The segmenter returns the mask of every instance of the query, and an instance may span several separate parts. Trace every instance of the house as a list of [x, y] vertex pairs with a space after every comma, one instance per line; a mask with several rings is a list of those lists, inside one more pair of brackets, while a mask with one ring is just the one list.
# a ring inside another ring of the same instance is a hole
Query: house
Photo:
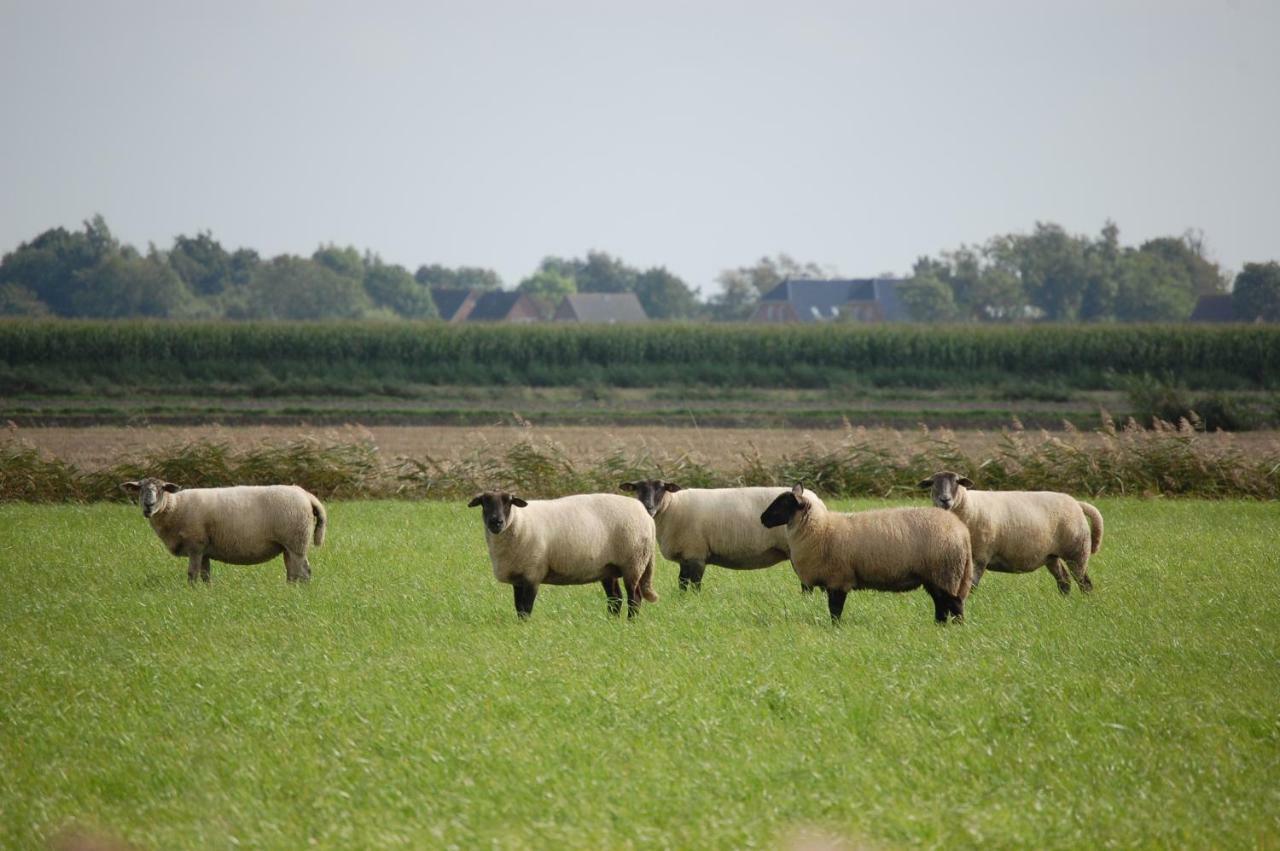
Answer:
[[477, 290], [437, 287], [432, 287], [430, 291], [440, 317], [444, 321], [454, 323], [465, 321], [474, 308], [479, 294]]
[[1197, 322], [1227, 322], [1236, 321], [1233, 311], [1232, 294], [1201, 295], [1190, 317], [1190, 321]]
[[643, 322], [649, 318], [643, 307], [634, 293], [576, 293], [565, 296], [556, 309], [553, 319], [559, 321], [571, 321], [609, 324]]
[[497, 290], [490, 290], [479, 293], [474, 305], [466, 318], [467, 322], [491, 321], [496, 322], [536, 322], [541, 318], [536, 305], [526, 294], [515, 291]]
[[898, 279], [870, 278], [866, 279], [786, 279], [760, 297], [750, 322], [828, 322], [842, 318], [862, 322], [908, 321], [907, 312], [897, 293]]

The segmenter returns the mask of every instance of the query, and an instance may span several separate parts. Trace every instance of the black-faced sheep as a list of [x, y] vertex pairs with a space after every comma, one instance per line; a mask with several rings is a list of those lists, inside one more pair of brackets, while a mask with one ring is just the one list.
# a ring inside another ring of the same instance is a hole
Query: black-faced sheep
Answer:
[[310, 579], [308, 548], [313, 542], [318, 548], [323, 542], [328, 519], [321, 501], [301, 487], [288, 485], [185, 489], [155, 477], [122, 483], [121, 488], [136, 497], [144, 515], [166, 548], [174, 555], [189, 558], [188, 580], [195, 583], [197, 576], [209, 583], [211, 559], [232, 564], [259, 564], [283, 553], [288, 582]]
[[774, 487], [756, 487], [701, 489], [686, 489], [675, 483], [656, 479], [621, 483], [620, 488], [633, 493], [655, 521], [658, 546], [663, 557], [680, 565], [679, 587], [700, 589], [706, 565], [710, 564], [738, 570], [767, 568], [790, 558], [785, 529], [766, 529], [758, 522], [761, 512], [787, 489]]
[[656, 546], [653, 521], [635, 499], [613, 494], [590, 494], [569, 496], [550, 500], [526, 500], [504, 491], [488, 491], [475, 496], [467, 505], [482, 508], [487, 543], [495, 579], [513, 585], [516, 613], [524, 619], [530, 615], [541, 584], [570, 585], [602, 582], [611, 614], [619, 614], [621, 607], [620, 579], [626, 592], [629, 616], [634, 616], [643, 598], [655, 602], [659, 596], [651, 589]]
[[969, 534], [963, 523], [947, 512], [934, 508], [893, 508], [847, 514], [830, 512], [821, 499], [798, 484], [777, 498], [760, 517], [761, 524], [770, 528], [786, 526], [792, 562], [803, 582], [827, 590], [830, 616], [839, 621], [848, 591], [864, 589], [899, 592], [910, 591], [923, 586], [934, 602], [936, 620], [941, 623], [950, 617], [961, 621], [972, 578], [973, 563], [970, 552]]
[[1087, 574], [1089, 557], [1100, 549], [1103, 532], [1103, 519], [1096, 507], [1063, 493], [1044, 491], [985, 491], [973, 489], [972, 481], [951, 471], [941, 471], [918, 483], [919, 487], [930, 490], [934, 505], [950, 512], [963, 521], [970, 531], [975, 567], [973, 585], [977, 586], [985, 570], [1013, 573], [1031, 572], [1044, 565], [1053, 576], [1061, 593], [1070, 593], [1070, 581], [1062, 563], [1066, 562], [1080, 589], [1085, 592], [1092, 590], [1092, 583]]

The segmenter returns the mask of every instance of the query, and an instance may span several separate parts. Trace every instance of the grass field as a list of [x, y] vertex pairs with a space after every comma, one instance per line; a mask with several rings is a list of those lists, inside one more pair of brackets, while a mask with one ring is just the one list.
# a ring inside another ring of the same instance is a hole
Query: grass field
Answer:
[[329, 542], [312, 556], [315, 577], [308, 587], [286, 587], [281, 564], [215, 568], [212, 587], [188, 589], [183, 560], [167, 556], [134, 506], [0, 506], [0, 847], [30, 847], [71, 823], [153, 848], [446, 847], [773, 847], [808, 829], [860, 847], [930, 846], [1053, 847], [1279, 847], [1280, 836], [1280, 568], [1274, 550], [1280, 515], [1276, 502], [1099, 500], [1108, 523], [1102, 551], [1091, 563], [1096, 593], [1060, 599], [1048, 575], [990, 575], [969, 602], [967, 624], [936, 628], [926, 595], [855, 594], [839, 628], [829, 624], [821, 596], [802, 597], [788, 567], [743, 574], [710, 568], [701, 595], [680, 595], [673, 564], [659, 564], [659, 601], [630, 624], [609, 619], [598, 587], [544, 589], [529, 623], [515, 621], [509, 588], [491, 580], [478, 515], [456, 503], [359, 502], [331, 504]]

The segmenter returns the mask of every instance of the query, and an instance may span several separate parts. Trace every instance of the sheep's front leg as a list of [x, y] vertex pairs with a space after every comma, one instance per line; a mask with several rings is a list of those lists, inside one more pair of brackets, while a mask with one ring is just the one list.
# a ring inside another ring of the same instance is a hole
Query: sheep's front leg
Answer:
[[206, 583], [206, 584], [210, 582], [211, 574], [211, 567], [210, 558], [207, 554], [201, 557], [200, 571], [202, 581]]
[[517, 614], [520, 619], [527, 619], [531, 614], [538, 589], [538, 585], [522, 583], [513, 583], [514, 603]]
[[617, 577], [602, 580], [602, 584], [606, 596], [607, 602], [608, 610], [611, 615], [619, 615], [621, 610], [622, 602], [622, 593], [618, 578]]
[[680, 565], [679, 587], [683, 591], [692, 586], [694, 590], [700, 590], [702, 580], [705, 570], [705, 563], [695, 560], [681, 560]]
[[202, 554], [197, 552], [191, 552], [188, 556], [189, 561], [188, 572], [188, 582], [193, 585], [197, 582], [202, 570], [202, 564], [204, 560]]
[[831, 618], [833, 622], [840, 622], [847, 595], [847, 591], [827, 588], [827, 597], [829, 612]]

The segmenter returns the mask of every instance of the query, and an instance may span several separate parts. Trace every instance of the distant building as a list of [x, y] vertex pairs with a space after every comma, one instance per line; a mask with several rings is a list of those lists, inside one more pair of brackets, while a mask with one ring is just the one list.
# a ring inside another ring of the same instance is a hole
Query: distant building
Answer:
[[762, 295], [749, 320], [755, 322], [827, 322], [845, 318], [860, 322], [908, 321], [907, 311], [898, 296], [896, 279], [874, 278], [870, 279], [787, 279]]
[[629, 293], [578, 293], [565, 296], [555, 311], [553, 320], [613, 324], [643, 322], [650, 319], [635, 294]]
[[1234, 316], [1231, 294], [1201, 295], [1190, 317], [1190, 321], [1197, 322], [1227, 322], [1236, 321]]
[[536, 305], [526, 294], [514, 291], [498, 290], [489, 290], [479, 294], [472, 309], [466, 318], [467, 322], [489, 321], [494, 322], [535, 322], [541, 319]]
[[477, 290], [433, 287], [430, 291], [440, 317], [444, 321], [454, 323], [465, 321], [474, 308], [478, 294]]

